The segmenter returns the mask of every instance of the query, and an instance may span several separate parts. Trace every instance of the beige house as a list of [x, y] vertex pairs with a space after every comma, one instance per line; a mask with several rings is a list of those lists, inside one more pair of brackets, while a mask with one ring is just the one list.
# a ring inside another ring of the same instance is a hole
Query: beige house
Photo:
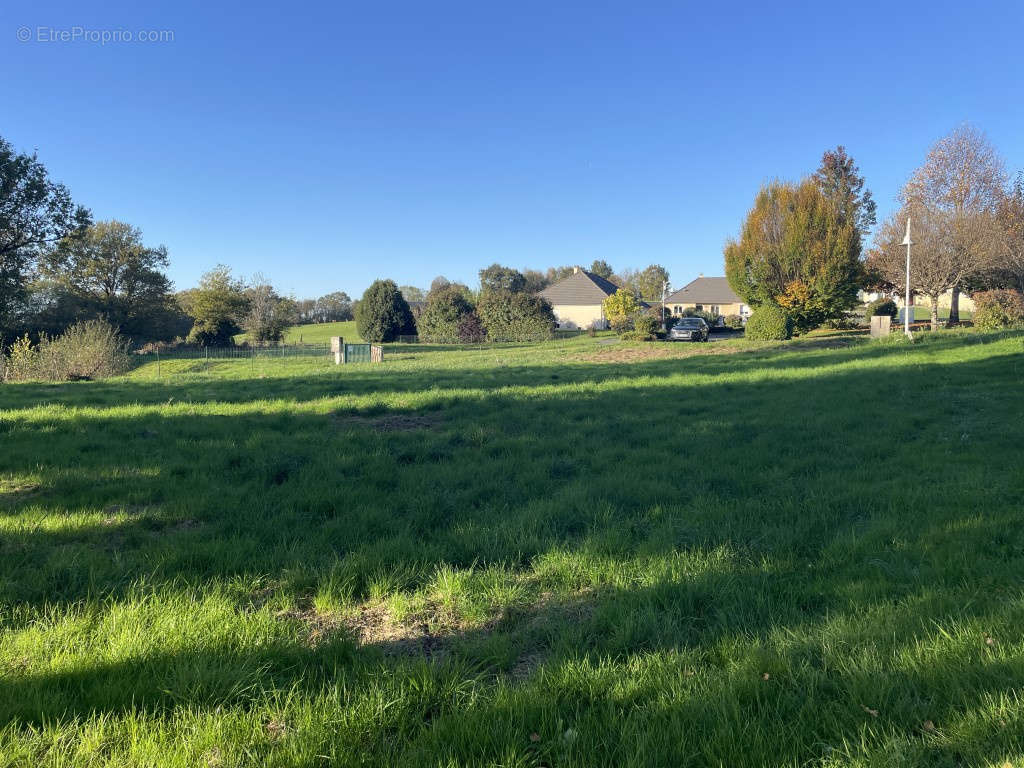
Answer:
[[564, 329], [603, 329], [609, 326], [603, 310], [603, 300], [619, 290], [615, 284], [604, 278], [576, 266], [573, 274], [547, 287], [538, 294], [551, 303], [558, 323], [558, 327]]
[[686, 309], [709, 312], [724, 317], [728, 315], [739, 315], [745, 321], [752, 311], [731, 288], [725, 277], [705, 277], [701, 276], [667, 297], [665, 304], [669, 312], [678, 316]]

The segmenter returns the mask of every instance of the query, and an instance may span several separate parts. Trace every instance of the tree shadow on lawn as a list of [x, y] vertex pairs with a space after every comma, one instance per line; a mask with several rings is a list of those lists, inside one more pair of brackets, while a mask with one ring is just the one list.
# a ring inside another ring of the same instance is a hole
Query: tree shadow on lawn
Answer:
[[[24, 629], [42, 612], [130, 601], [140, 579], [158, 595], [230, 580], [270, 583], [297, 606], [337, 578], [356, 599], [369, 602], [374, 581], [400, 573], [398, 591], [425, 589], [441, 567], [509, 570], [559, 592], [562, 607], [527, 605], [482, 626], [455, 627], [443, 637], [444, 656], [424, 674], [525, 685], [512, 707], [491, 695], [467, 710], [432, 699], [411, 726], [410, 748], [443, 749], [439, 734], [486, 727], [488, 718], [533, 717], [558, 705], [595, 732], [647, 713], [653, 722], [714, 732], [742, 715], [768, 732], [773, 724], [809, 723], [805, 739], [858, 739], [881, 690], [900, 717], [871, 737], [906, 736], [926, 718], [942, 723], [1024, 681], [1020, 656], [991, 658], [980, 631], [998, 632], [1005, 647], [1020, 647], [1019, 592], [1024, 573], [1019, 380], [1015, 355], [959, 363], [917, 365], [914, 376], [943, 388], [916, 387], [913, 412], [888, 396], [898, 368], [841, 369], [812, 378], [730, 382], [726, 388], [636, 386], [582, 393], [501, 395], [450, 402], [432, 425], [394, 431], [305, 412], [227, 416], [192, 414], [57, 415], [52, 422], [17, 425], [5, 434], [5, 471], [41, 477], [37, 496], [4, 500], [2, 520], [26, 519], [1, 541], [0, 592], [6, 605], [31, 608], [5, 619], [7, 630]], [[13, 674], [4, 683], [1, 722], [20, 723], [95, 713], [252, 705], [256, 691], [319, 690], [350, 674], [365, 687], [381, 672], [427, 664], [408, 637], [357, 644], [341, 624], [323, 643], [309, 643], [308, 617], [284, 614], [297, 631], [249, 649], [207, 646], [65, 672]], [[822, 668], [820, 627], [852, 622], [835, 640], [855, 648], [911, 646], [949, 618], [978, 629], [978, 649], [965, 652], [955, 685], [927, 665], [855, 670]], [[593, 665], [650, 654], [671, 666], [674, 652], [709, 686], [669, 703], [658, 691], [680, 675], [644, 677], [626, 699], [610, 687], [572, 691], [571, 672], [581, 659]], [[781, 728], [761, 746], [781, 762], [810, 760], [809, 747]], [[699, 694], [734, 704], [700, 714]], [[723, 562], [702, 570], [686, 563], [717, 554]], [[252, 610], [252, 595], [238, 595], [238, 611]], [[1007, 737], [993, 732], [988, 743], [1004, 746]], [[880, 425], [903, 439], [876, 435]], [[822, 706], [833, 719], [814, 720]]]

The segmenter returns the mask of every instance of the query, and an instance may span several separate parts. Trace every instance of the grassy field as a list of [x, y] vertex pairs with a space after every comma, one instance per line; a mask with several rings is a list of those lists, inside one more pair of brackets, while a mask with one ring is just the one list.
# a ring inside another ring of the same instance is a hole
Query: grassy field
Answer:
[[334, 367], [285, 358], [255, 371], [247, 361], [212, 361], [210, 368], [158, 378], [148, 365], [117, 381], [0, 385], [0, 766], [1004, 766], [1024, 762], [1024, 334], [955, 331], [873, 343], [855, 335], [809, 338], [774, 346], [734, 340], [705, 345], [617, 344], [603, 337], [458, 350], [414, 345], [388, 348], [385, 364]]
[[[362, 340], [357, 330], [355, 321], [343, 321], [339, 322], [306, 324], [290, 327], [285, 333], [283, 340], [286, 344], [305, 343], [324, 343], [329, 342], [331, 337], [340, 336], [349, 342], [361, 342]], [[246, 339], [247, 335], [243, 333], [235, 337], [236, 342], [240, 343]]]

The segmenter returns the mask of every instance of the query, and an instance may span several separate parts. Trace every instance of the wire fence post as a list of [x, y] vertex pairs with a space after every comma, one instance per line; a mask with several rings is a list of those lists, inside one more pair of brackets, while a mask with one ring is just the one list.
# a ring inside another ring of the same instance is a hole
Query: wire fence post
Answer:
[[159, 349], [158, 347], [156, 351], [157, 367], [157, 373], [158, 379], [161, 378], [161, 366]]

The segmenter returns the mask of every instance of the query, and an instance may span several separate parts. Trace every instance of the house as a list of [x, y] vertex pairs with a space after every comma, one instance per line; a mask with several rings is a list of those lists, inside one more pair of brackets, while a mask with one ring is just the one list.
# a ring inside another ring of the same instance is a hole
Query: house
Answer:
[[667, 297], [665, 305], [672, 314], [678, 316], [686, 309], [709, 312], [722, 317], [729, 315], [740, 315], [745, 321], [752, 311], [731, 288], [725, 277], [705, 277], [701, 276]]
[[611, 281], [575, 266], [574, 273], [542, 290], [539, 295], [551, 303], [560, 329], [588, 328], [605, 329], [608, 325], [603, 309], [603, 300], [618, 291], [618, 287]]

